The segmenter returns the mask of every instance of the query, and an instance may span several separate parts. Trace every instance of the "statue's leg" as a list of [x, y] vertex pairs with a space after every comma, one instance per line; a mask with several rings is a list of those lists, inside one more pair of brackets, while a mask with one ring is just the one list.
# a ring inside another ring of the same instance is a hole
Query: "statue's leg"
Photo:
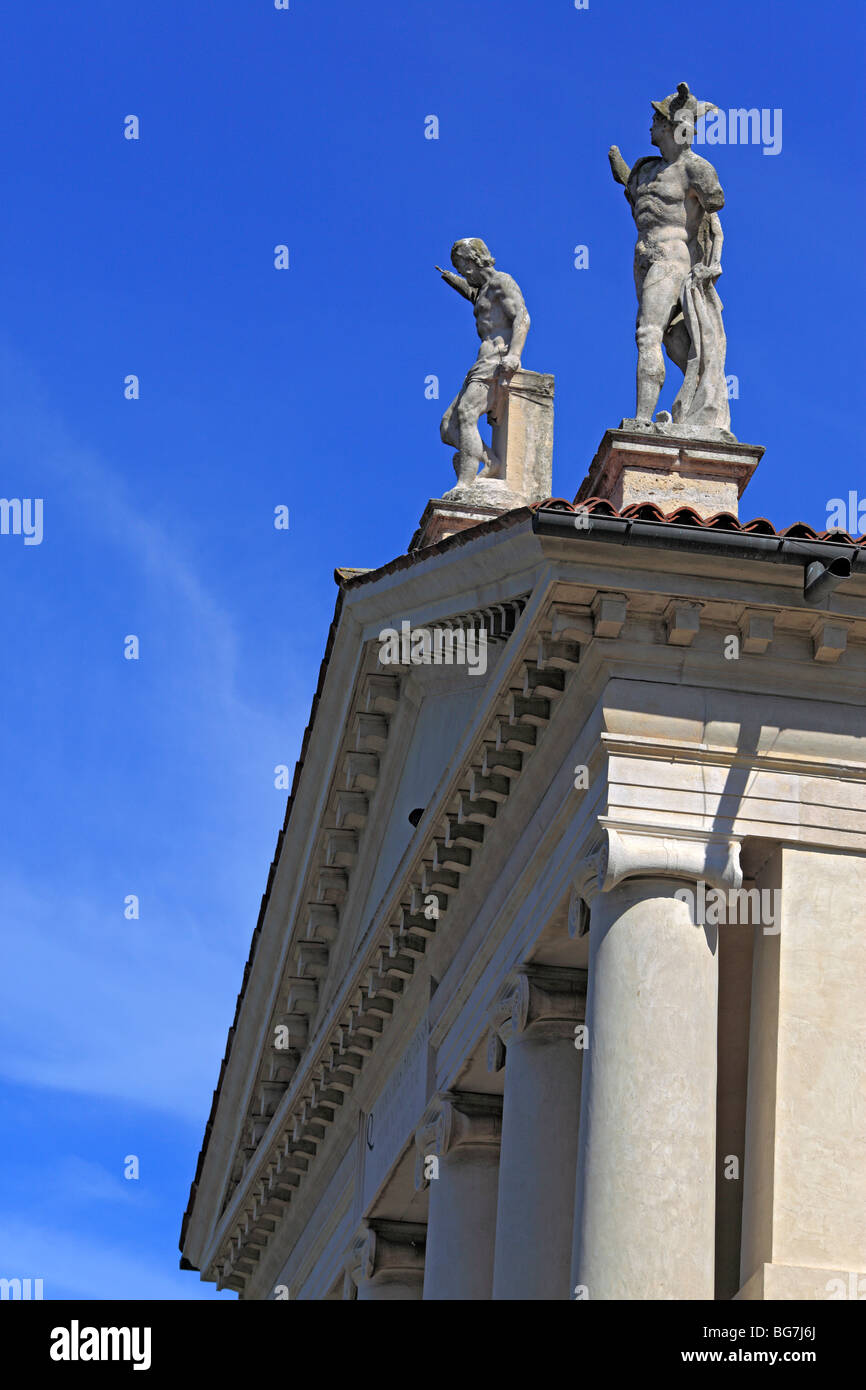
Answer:
[[456, 409], [460, 398], [458, 394], [444, 413], [440, 425], [440, 436], [443, 442], [453, 448], [459, 448], [458, 422]]
[[478, 474], [478, 478], [505, 479], [505, 464], [495, 453], [492, 445], [483, 444], [483, 466]]
[[457, 418], [458, 458], [455, 463], [458, 476], [458, 484], [467, 485], [474, 481], [484, 456], [485, 447], [478, 428], [478, 420], [487, 407], [488, 385], [483, 381], [467, 380], [455, 405], [455, 413]]
[[657, 261], [648, 271], [643, 282], [636, 328], [636, 341], [638, 349], [636, 419], [648, 422], [652, 419], [665, 378], [665, 368], [662, 347], [663, 336], [678, 298], [679, 288], [682, 282], [682, 273], [678, 265], [672, 268]]
[[496, 434], [496, 427], [501, 421], [507, 408], [507, 388], [499, 378], [488, 383], [488, 394], [485, 408], [488, 422], [493, 428], [493, 436], [490, 446], [482, 439], [483, 459], [483, 466], [478, 476], [482, 478], [505, 479], [505, 461], [499, 458], [495, 450]]

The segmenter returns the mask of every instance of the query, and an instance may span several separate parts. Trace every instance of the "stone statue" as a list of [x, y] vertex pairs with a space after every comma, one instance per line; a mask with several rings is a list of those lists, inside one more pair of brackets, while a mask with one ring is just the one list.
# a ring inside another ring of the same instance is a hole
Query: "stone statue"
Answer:
[[636, 418], [634, 424], [650, 426], [666, 374], [662, 347], [684, 374], [684, 381], [669, 415], [661, 411], [657, 423], [664, 428], [671, 419], [681, 433], [696, 435], [729, 430], [730, 418], [725, 377], [726, 340], [722, 320], [722, 304], [714, 285], [722, 271], [720, 261], [723, 236], [718, 213], [725, 199], [714, 167], [691, 150], [696, 120], [716, 107], [696, 100], [685, 83], [680, 83], [676, 93], [653, 105], [655, 111], [649, 136], [661, 157], [642, 157], [629, 169], [617, 146], [610, 147], [609, 160], [614, 179], [623, 185], [637, 226], [634, 273], [639, 306], [636, 327], [638, 353]]
[[444, 280], [473, 304], [477, 330], [481, 343], [476, 361], [467, 374], [460, 391], [441, 419], [440, 432], [443, 442], [457, 450], [454, 461], [458, 489], [469, 487], [477, 478], [504, 479], [504, 463], [482, 439], [478, 426], [480, 416], [486, 412], [491, 423], [498, 419], [502, 408], [502, 395], [514, 373], [520, 369], [522, 353], [530, 325], [530, 319], [519, 287], [512, 277], [494, 269], [495, 261], [484, 242], [476, 237], [456, 241], [451, 250], [451, 260], [458, 274], [435, 266]]

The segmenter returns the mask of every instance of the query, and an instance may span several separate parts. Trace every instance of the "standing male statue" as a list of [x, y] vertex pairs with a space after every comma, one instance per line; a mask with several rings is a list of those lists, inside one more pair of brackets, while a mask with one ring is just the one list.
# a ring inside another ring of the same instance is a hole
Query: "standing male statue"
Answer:
[[512, 277], [494, 269], [495, 262], [485, 243], [477, 238], [464, 238], [454, 243], [450, 256], [457, 274], [436, 266], [443, 279], [473, 304], [477, 330], [481, 343], [476, 361], [467, 374], [460, 392], [442, 417], [440, 432], [443, 442], [457, 450], [454, 463], [458, 486], [469, 486], [477, 478], [504, 478], [504, 464], [483, 441], [477, 424], [483, 412], [493, 421], [498, 420], [502, 405], [501, 394], [521, 364], [521, 356], [530, 324], [530, 319], [519, 287]]
[[623, 185], [637, 226], [634, 272], [639, 305], [636, 328], [638, 353], [636, 420], [643, 424], [651, 422], [666, 375], [662, 347], [685, 375], [672, 409], [672, 420], [695, 433], [704, 429], [729, 430], [730, 418], [725, 377], [726, 340], [722, 320], [722, 305], [714, 286], [721, 272], [720, 260], [723, 236], [718, 213], [725, 199], [714, 167], [691, 150], [696, 120], [716, 107], [696, 100], [685, 83], [680, 83], [676, 93], [653, 105], [655, 111], [650, 136], [661, 157], [642, 157], [629, 169], [616, 145], [610, 148], [609, 159], [614, 179]]

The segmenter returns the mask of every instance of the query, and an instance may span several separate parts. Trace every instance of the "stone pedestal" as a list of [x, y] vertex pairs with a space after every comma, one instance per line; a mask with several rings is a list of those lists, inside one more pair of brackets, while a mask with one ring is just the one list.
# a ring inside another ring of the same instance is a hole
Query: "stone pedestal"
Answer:
[[430, 500], [409, 545], [409, 551], [432, 545], [451, 534], [534, 502], [546, 500], [551, 494], [552, 470], [554, 376], [521, 369], [513, 375], [508, 385], [499, 389], [497, 397], [497, 418], [488, 417], [493, 427], [493, 452], [502, 464], [501, 477], [478, 477], [468, 486], [456, 486], [439, 498]]
[[552, 474], [554, 376], [521, 369], [513, 375], [507, 387], [502, 390], [499, 418], [493, 421], [493, 452], [505, 465], [504, 478], [509, 488], [526, 502], [545, 501], [551, 494]]
[[[483, 1301], [491, 1298], [495, 1234], [499, 1148], [501, 1129], [501, 1103], [497, 1097], [464, 1094], [445, 1094], [431, 1103], [416, 1137], [417, 1159], [416, 1181], [429, 1183], [429, 1205], [423, 1299], [428, 1300]], [[429, 1177], [424, 1172], [426, 1167], [433, 1167]]]
[[495, 1067], [504, 1043], [506, 1053], [503, 1122], [500, 1162], [493, 1291], [493, 1299], [561, 1301], [570, 1298], [571, 1235], [579, 1125], [581, 1059], [584, 1053], [576, 1048], [575, 1029], [585, 1018], [586, 971], [527, 966], [519, 970], [515, 985], [493, 1012], [489, 1062]]
[[654, 503], [666, 514], [682, 506], [692, 507], [703, 519], [724, 511], [738, 517], [738, 501], [764, 453], [763, 447], [741, 444], [719, 431], [716, 439], [685, 436], [680, 427], [656, 425], [645, 427], [624, 420], [622, 428], [607, 431], [574, 500], [577, 505], [591, 497], [607, 498], [618, 510], [633, 504]]
[[508, 511], [526, 505], [524, 501], [510, 493], [506, 487], [497, 480], [481, 480], [462, 492], [460, 501], [453, 496], [430, 500], [409, 545], [409, 552], [431, 545], [457, 532], [493, 519]]

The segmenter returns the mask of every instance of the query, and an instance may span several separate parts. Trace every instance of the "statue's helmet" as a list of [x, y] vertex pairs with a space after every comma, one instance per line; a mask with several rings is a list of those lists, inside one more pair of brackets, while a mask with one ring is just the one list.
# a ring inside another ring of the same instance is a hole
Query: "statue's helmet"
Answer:
[[484, 241], [479, 238], [463, 238], [456, 241], [451, 248], [451, 263], [456, 265], [455, 254], [459, 252], [472, 258], [479, 266], [483, 267], [495, 265], [495, 261]]
[[687, 83], [678, 83], [677, 91], [658, 102], [652, 100], [651, 104], [657, 113], [674, 126], [687, 125], [693, 132], [696, 121], [710, 112], [719, 109], [712, 103], [698, 100], [690, 91]]

